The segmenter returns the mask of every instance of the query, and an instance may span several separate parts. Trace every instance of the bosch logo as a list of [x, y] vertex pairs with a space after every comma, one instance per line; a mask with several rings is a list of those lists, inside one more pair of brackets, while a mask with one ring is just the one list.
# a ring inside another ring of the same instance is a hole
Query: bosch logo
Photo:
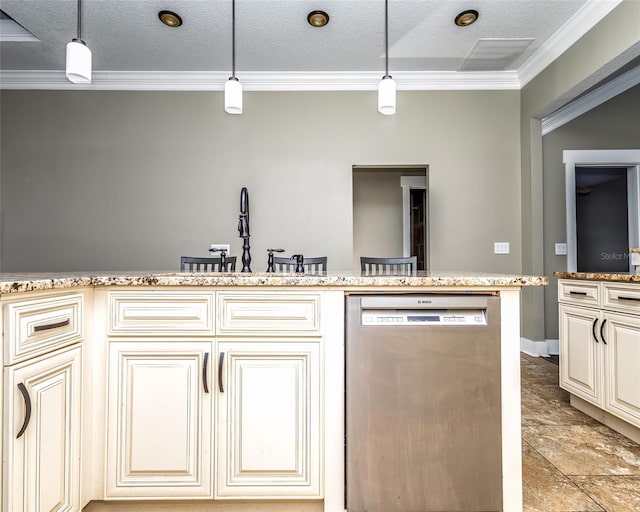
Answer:
[[433, 301], [427, 300], [418, 300], [418, 304], [431, 304], [432, 302]]

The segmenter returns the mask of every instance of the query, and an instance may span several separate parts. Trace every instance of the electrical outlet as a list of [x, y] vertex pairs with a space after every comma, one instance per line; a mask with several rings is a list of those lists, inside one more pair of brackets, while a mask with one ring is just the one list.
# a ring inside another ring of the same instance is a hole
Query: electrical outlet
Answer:
[[[211, 250], [218, 249], [222, 249], [226, 250], [226, 254], [229, 255], [230, 253], [230, 245], [228, 244], [211, 244], [210, 248]], [[219, 253], [212, 253], [215, 256], [217, 254], [219, 255]]]
[[567, 244], [565, 243], [555, 243], [555, 255], [567, 255]]
[[509, 254], [510, 252], [510, 246], [509, 242], [495, 242], [494, 245], [494, 254]]

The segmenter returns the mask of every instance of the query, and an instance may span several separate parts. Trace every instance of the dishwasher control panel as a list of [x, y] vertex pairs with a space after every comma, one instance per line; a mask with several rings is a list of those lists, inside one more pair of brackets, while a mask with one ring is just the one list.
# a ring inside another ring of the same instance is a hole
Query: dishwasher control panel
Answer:
[[380, 326], [384, 325], [391, 326], [429, 325], [450, 326], [476, 326], [487, 325], [486, 310], [465, 310], [454, 309], [450, 310], [362, 310], [361, 315], [362, 325], [367, 326]]

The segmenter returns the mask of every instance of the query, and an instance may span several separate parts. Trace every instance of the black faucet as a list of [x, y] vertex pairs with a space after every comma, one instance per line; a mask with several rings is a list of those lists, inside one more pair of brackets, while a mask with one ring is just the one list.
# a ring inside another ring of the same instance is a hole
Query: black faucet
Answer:
[[227, 272], [227, 270], [226, 249], [222, 248], [218, 248], [214, 249], [209, 249], [209, 252], [212, 253], [220, 252], [220, 272]]
[[240, 201], [240, 212], [238, 228], [240, 238], [243, 238], [243, 249], [242, 260], [243, 266], [241, 272], [251, 272], [250, 264], [251, 260], [249, 238], [250, 238], [249, 225], [249, 200], [247, 188], [243, 187], [241, 190]]
[[275, 273], [273, 252], [277, 252], [280, 253], [284, 252], [284, 249], [267, 249], [268, 251], [268, 264], [266, 272], [269, 273]]
[[303, 267], [304, 258], [302, 254], [294, 254], [296, 255], [292, 255], [290, 259], [293, 261], [294, 259], [296, 262], [296, 267], [295, 272], [298, 273], [304, 273], [304, 265]]

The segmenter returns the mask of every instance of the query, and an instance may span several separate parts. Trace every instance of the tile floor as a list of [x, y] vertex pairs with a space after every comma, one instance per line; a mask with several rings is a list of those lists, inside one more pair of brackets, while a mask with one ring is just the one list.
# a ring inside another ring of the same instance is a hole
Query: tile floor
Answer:
[[570, 406], [568, 393], [558, 387], [558, 366], [547, 360], [521, 354], [522, 390], [523, 489], [524, 512], [640, 512], [640, 446]]

